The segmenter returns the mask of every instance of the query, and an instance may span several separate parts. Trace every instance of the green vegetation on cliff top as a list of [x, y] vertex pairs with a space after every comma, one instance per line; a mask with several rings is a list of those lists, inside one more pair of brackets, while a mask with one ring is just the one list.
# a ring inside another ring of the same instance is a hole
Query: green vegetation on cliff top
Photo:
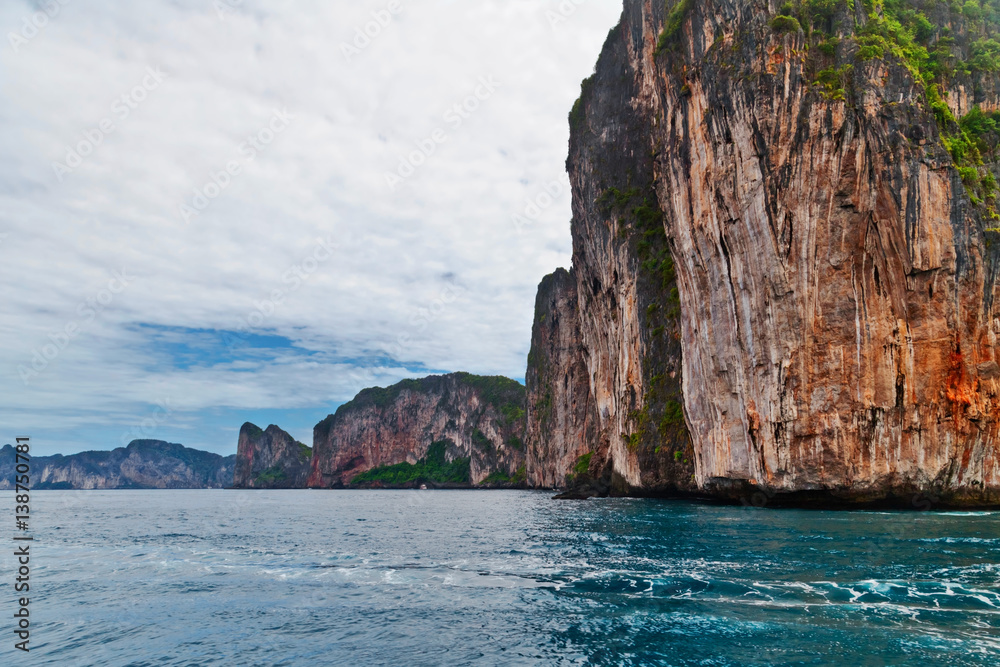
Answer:
[[299, 451], [298, 451], [300, 460], [307, 461], [311, 460], [312, 452], [312, 448], [299, 441], [295, 441]]
[[860, 7], [852, 0], [798, 0], [782, 5], [770, 23], [776, 33], [804, 31], [807, 49], [816, 47], [818, 56], [834, 62], [816, 73], [814, 82], [823, 98], [846, 101], [854, 64], [872, 60], [891, 60], [902, 64], [924, 91], [926, 107], [934, 116], [942, 143], [952, 157], [972, 202], [984, 205], [989, 218], [1000, 219], [995, 207], [998, 191], [996, 178], [985, 162], [995, 160], [999, 138], [996, 113], [985, 113], [976, 105], [963, 118], [956, 118], [944, 96], [955, 79], [962, 78], [974, 88], [979, 88], [978, 77], [1000, 71], [1000, 0], [858, 0]]
[[[964, 77], [971, 90], [980, 87], [976, 77], [1000, 72], [1000, 0], [790, 0], [780, 5], [768, 24], [776, 34], [805, 34], [805, 50], [814, 66], [812, 80], [822, 98], [846, 102], [855, 66], [870, 60], [893, 60], [903, 65], [925, 92], [926, 108], [932, 112], [938, 125], [940, 140], [952, 157], [973, 204], [984, 204], [989, 218], [1000, 219], [996, 211], [997, 177], [985, 164], [995, 159], [1000, 140], [999, 115], [973, 107], [964, 118], [955, 118], [944, 96], [957, 77]], [[654, 54], [659, 55], [679, 43], [684, 23], [696, 5], [692, 0], [664, 0], [664, 22]], [[571, 121], [582, 120], [589, 81], [585, 81], [581, 97], [571, 115]]]
[[446, 383], [452, 378], [458, 382], [474, 389], [478, 394], [483, 403], [493, 406], [509, 425], [523, 418], [524, 414], [525, 386], [514, 380], [501, 376], [483, 376], [462, 372], [458, 372], [448, 375], [435, 375], [417, 379], [406, 379], [387, 387], [375, 387], [363, 389], [350, 401], [340, 406], [334, 415], [327, 417], [320, 425], [329, 424], [333, 418], [355, 410], [367, 407], [387, 407], [397, 400], [404, 392], [423, 393], [442, 391]]

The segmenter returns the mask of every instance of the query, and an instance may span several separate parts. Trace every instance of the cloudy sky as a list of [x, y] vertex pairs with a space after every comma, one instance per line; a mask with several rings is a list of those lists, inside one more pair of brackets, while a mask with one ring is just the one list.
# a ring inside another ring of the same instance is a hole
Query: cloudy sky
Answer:
[[4, 42], [0, 51], [0, 347], [3, 441], [30, 434], [39, 454], [113, 448], [139, 436], [163, 439], [222, 453], [234, 453], [241, 422], [276, 423], [309, 444], [313, 425], [365, 386], [384, 386], [402, 378], [459, 370], [523, 379], [535, 289], [542, 276], [570, 262], [566, 115], [622, 7], [616, 0], [363, 0], [148, 0], [140, 3], [103, 0], [6, 1], [0, 4]]

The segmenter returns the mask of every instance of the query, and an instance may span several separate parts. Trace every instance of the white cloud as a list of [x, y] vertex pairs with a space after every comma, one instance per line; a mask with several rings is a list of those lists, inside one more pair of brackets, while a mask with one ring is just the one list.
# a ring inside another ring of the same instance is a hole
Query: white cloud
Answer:
[[[340, 47], [389, 2], [245, 1], [222, 18], [210, 2], [154, 0], [144, 3], [72, 0], [28, 42], [0, 49], [0, 297], [0, 363], [7, 371], [1, 391], [8, 429], [73, 428], [82, 417], [114, 427], [123, 415], [140, 413], [163, 397], [175, 397], [180, 410], [316, 407], [317, 418], [364, 386], [389, 382], [423, 368], [523, 376], [535, 287], [543, 275], [570, 262], [568, 183], [563, 168], [568, 137], [566, 115], [620, 11], [620, 1], [401, 2], [402, 10], [349, 62]], [[195, 364], [178, 364], [154, 327], [233, 330], [277, 288], [289, 293], [255, 332], [286, 337], [297, 346], [214, 363], [209, 352]], [[124, 268], [136, 278], [26, 387], [16, 372], [54, 332], [79, 319], [78, 305], [101, 292], [114, 271]], [[431, 156], [392, 192], [384, 176], [438, 127], [447, 135]], [[233, 160], [241, 172], [187, 225], [179, 209]], [[316, 238], [340, 238], [340, 249], [290, 292], [286, 275], [315, 248]], [[114, 129], [61, 180], [52, 168], [108, 118]], [[295, 116], [251, 161], [239, 145], [260, 132], [281, 108]], [[511, 220], [555, 180], [563, 191], [520, 235]], [[474, 93], [482, 77], [501, 84], [455, 127], [444, 114]], [[35, 7], [24, 1], [0, 6], [0, 27], [16, 33]], [[151, 68], [162, 70], [167, 78], [135, 98]]]

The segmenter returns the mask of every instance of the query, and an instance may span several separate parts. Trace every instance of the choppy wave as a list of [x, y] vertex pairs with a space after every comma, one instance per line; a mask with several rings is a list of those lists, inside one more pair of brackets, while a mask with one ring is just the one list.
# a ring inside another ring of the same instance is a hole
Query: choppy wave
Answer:
[[551, 502], [544, 494], [509, 492], [431, 492], [416, 506], [398, 505], [392, 492], [262, 493], [238, 496], [215, 492], [170, 495], [115, 491], [82, 495], [70, 506], [55, 491], [38, 495], [37, 568], [46, 585], [36, 613], [46, 623], [33, 664], [405, 664], [409, 665], [464, 664], [722, 665], [811, 663], [819, 655], [837, 656], [839, 663], [993, 665], [1000, 646], [1000, 536], [995, 512], [901, 513], [748, 512], [733, 508], [639, 500], [605, 500], [570, 506]]

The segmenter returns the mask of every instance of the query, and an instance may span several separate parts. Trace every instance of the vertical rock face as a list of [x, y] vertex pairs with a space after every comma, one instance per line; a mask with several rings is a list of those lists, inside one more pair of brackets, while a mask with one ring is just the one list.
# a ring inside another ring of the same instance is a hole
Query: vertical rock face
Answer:
[[[833, 3], [824, 17], [799, 13], [811, 34], [808, 38], [797, 20], [774, 20], [776, 5], [754, 0], [629, 1], [573, 111], [569, 167], [573, 193], [574, 261], [583, 352], [600, 431], [589, 447], [609, 460], [621, 492], [697, 489], [736, 498], [753, 489], [774, 497], [807, 494], [850, 501], [910, 498], [919, 492], [952, 504], [1000, 503], [1000, 459], [997, 440], [997, 321], [993, 312], [997, 240], [983, 221], [992, 210], [993, 151], [981, 167], [961, 156], [964, 135], [949, 113], [1000, 107], [995, 72], [937, 74], [946, 104], [936, 104], [937, 90], [913, 78], [923, 64], [900, 60], [879, 8]], [[914, 3], [936, 13], [925, 48], [952, 49], [952, 60], [971, 57], [979, 34], [940, 3]], [[575, 362], [568, 360], [538, 384], [556, 381]], [[680, 400], [689, 434], [672, 423]], [[950, 46], [943, 25], [959, 38]], [[670, 261], [660, 255], [660, 232]]]
[[[549, 442], [575, 444], [581, 434], [587, 439], [586, 450], [591, 452], [589, 478], [606, 480], [591, 492], [641, 493], [682, 493], [694, 491], [694, 457], [683, 414], [681, 350], [676, 276], [654, 186], [652, 126], [643, 108], [633, 103], [640, 92], [638, 79], [630, 71], [627, 24], [623, 23], [610, 32], [595, 74], [584, 82], [582, 95], [570, 114], [571, 136], [568, 166], [573, 195], [573, 272], [558, 274], [559, 294], [574, 289], [575, 295], [558, 298], [563, 336], [573, 327], [577, 343], [559, 342], [560, 350], [541, 366], [529, 360], [529, 389], [553, 387], [551, 414], [577, 417], [547, 426], [538, 423], [548, 412], [536, 409], [539, 400], [529, 398], [529, 433], [538, 432]], [[546, 360], [546, 308], [537, 307], [532, 354]], [[545, 474], [560, 483], [571, 471], [573, 460], [561, 454], [561, 446]], [[587, 399], [575, 382], [577, 378], [587, 383]], [[543, 281], [538, 303], [544, 306], [546, 285]], [[567, 378], [574, 380], [568, 392]]]
[[530, 486], [541, 488], [562, 487], [566, 482], [566, 477], [581, 458], [591, 451], [597, 420], [590, 394], [589, 375], [583, 357], [576, 279], [572, 272], [560, 269], [541, 281], [536, 301], [531, 350], [526, 374], [527, 450], [527, 478]]
[[265, 431], [248, 422], [241, 427], [238, 443], [238, 449], [233, 484], [237, 488], [303, 488], [308, 478], [312, 451], [309, 447], [297, 441], [277, 426], [271, 424]]
[[[422, 483], [421, 474], [406, 475], [406, 464], [434, 471], [449, 469], [443, 483], [459, 486], [515, 486], [524, 484], [524, 387], [511, 379], [456, 373], [417, 380], [406, 380], [390, 387], [365, 389], [314, 428], [314, 454], [308, 483], [310, 487], [334, 488], [348, 486], [364, 472], [366, 485], [403, 486]], [[435, 483], [432, 474], [426, 481]]]

